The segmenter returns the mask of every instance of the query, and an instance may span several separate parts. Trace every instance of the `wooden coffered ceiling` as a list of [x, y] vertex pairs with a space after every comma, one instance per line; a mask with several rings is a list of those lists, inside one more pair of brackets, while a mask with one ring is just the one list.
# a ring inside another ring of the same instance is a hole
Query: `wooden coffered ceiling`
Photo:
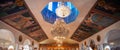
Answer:
[[[49, 43], [55, 42], [51, 40], [53, 38], [50, 32], [50, 29], [52, 26], [53, 25], [44, 21], [40, 12], [41, 12], [41, 11], [48, 2], [53, 1], [61, 1], [59, 0], [45, 0], [47, 1], [41, 0], [25, 0], [25, 3], [21, 0], [21, 2], [16, 0], [14, 1], [2, 1], [2, 3], [0, 3], [0, 20], [1, 20], [11, 26], [27, 35], [39, 42], [43, 43], [47, 43], [51, 42]], [[114, 23], [118, 21], [119, 19], [120, 21], [120, 8], [118, 4], [119, 4], [119, 2], [115, 4], [116, 3], [112, 2], [112, 0], [108, 1], [106, 0], [101, 0], [105, 2], [98, 1], [96, 4], [96, 2], [97, 0], [71, 0], [71, 1], [80, 12], [80, 13], [75, 21], [69, 24], [67, 24], [67, 28], [68, 26], [69, 28], [70, 33], [69, 33], [66, 41], [64, 42], [73, 43], [71, 42], [77, 43], [87, 38], [100, 31]], [[25, 4], [26, 2], [27, 7], [26, 9]], [[17, 3], [22, 3], [20, 4], [15, 4]], [[101, 5], [101, 3], [103, 4], [104, 2], [104, 5]], [[116, 6], [113, 6], [114, 5]]]

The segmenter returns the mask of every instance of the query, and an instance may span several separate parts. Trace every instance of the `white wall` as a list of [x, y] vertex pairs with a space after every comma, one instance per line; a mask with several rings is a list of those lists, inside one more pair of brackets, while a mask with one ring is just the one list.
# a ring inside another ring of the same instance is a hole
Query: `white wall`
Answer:
[[[120, 29], [120, 21], [117, 22], [108, 27], [97, 33], [86, 39], [79, 43], [80, 48], [83, 43], [84, 45], [85, 40], [87, 42], [87, 46], [92, 38], [92, 40], [94, 40], [96, 45], [97, 45], [101, 44], [102, 47], [102, 44], [106, 43], [107, 43], [107, 39], [108, 35], [107, 37], [109, 31], [115, 29]], [[101, 37], [101, 41], [99, 43], [97, 40], [97, 35], [100, 35]]]
[[[15, 37], [15, 44], [18, 45], [22, 45], [26, 39], [29, 39], [31, 42], [34, 41], [34, 47], [37, 47], [39, 50], [38, 46], [39, 48], [39, 43], [26, 35], [23, 33], [17, 30], [12, 27], [1, 21], [0, 22], [0, 29], [6, 29], [11, 31]], [[19, 35], [22, 35], [23, 39], [22, 42], [19, 42], [18, 38], [19, 40]], [[4, 35], [3, 34], [3, 36], [4, 36]], [[17, 49], [16, 48], [16, 50], [17, 50]]]

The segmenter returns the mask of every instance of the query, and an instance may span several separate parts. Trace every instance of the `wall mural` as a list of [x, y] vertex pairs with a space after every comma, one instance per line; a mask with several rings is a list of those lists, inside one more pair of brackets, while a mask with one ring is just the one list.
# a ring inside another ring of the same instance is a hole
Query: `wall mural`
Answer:
[[48, 38], [37, 22], [32, 18], [34, 17], [31, 17], [28, 10], [24, 10], [20, 11], [14, 14], [12, 14], [8, 16], [2, 17], [1, 20], [6, 23], [20, 31], [24, 33], [34, 39], [39, 42]]
[[24, 10], [19, 12], [18, 12], [15, 14], [9, 15], [11, 16], [7, 16], [3, 18], [2, 17], [2, 21], [3, 21], [8, 24], [19, 30], [24, 33], [36, 40], [39, 41], [47, 39], [47, 36], [46, 35], [41, 28], [38, 23], [34, 21], [34, 20], [30, 15], [28, 11], [29, 10]]
[[[114, 13], [119, 12], [120, 14], [119, 9], [114, 9], [119, 11], [115, 11], [111, 13], [113, 14], [105, 12], [105, 10], [102, 10], [97, 8], [99, 4], [99, 1], [96, 6], [94, 7], [96, 8], [93, 8], [83, 21], [75, 32], [71, 37], [71, 39], [75, 40], [80, 42], [81, 41], [85, 39], [98, 32], [109, 26], [114, 23], [120, 20], [120, 16], [113, 16]], [[112, 9], [108, 10], [111, 11], [112, 11]], [[104, 7], [103, 5], [102, 7]], [[116, 8], [115, 6], [114, 8]], [[106, 5], [106, 4], [105, 3], [105, 5]], [[107, 9], [106, 8], [106, 10], [107, 10]]]
[[120, 1], [118, 0], [99, 0], [97, 5], [96, 5], [95, 9], [97, 9], [101, 11], [105, 12], [109, 14], [111, 14], [116, 17], [120, 17]]
[[0, 0], [0, 17], [2, 17], [15, 13], [20, 11], [26, 9], [24, 5], [24, 4], [23, 0]]
[[37, 41], [41, 41], [47, 39], [48, 38], [44, 32], [41, 28], [40, 26], [33, 18], [29, 13], [29, 12], [25, 6], [24, 5], [24, 1], [22, 0], [0, 0], [0, 19], [4, 22], [15, 28], [20, 31], [24, 33]]

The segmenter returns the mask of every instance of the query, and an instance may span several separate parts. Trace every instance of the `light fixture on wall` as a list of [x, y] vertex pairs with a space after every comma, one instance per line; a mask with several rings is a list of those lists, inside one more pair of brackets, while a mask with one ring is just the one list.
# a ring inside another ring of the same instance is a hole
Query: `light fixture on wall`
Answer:
[[71, 12], [70, 8], [64, 5], [64, 2], [61, 2], [60, 5], [56, 10], [56, 15], [61, 18], [64, 18], [69, 16]]

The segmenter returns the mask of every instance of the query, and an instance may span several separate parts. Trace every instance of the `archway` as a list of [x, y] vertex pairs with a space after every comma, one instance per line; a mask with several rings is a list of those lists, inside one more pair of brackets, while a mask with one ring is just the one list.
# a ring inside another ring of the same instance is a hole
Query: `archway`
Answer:
[[31, 43], [32, 42], [28, 39], [26, 39], [23, 44], [23, 50], [32, 50]]
[[15, 38], [13, 34], [10, 30], [6, 29], [0, 29], [0, 46], [3, 50], [8, 48], [8, 46], [13, 45], [14, 45], [15, 41]]
[[116, 49], [120, 49], [120, 29], [115, 29], [111, 30], [107, 33], [104, 41], [106, 45], [109, 45], [112, 50]]

